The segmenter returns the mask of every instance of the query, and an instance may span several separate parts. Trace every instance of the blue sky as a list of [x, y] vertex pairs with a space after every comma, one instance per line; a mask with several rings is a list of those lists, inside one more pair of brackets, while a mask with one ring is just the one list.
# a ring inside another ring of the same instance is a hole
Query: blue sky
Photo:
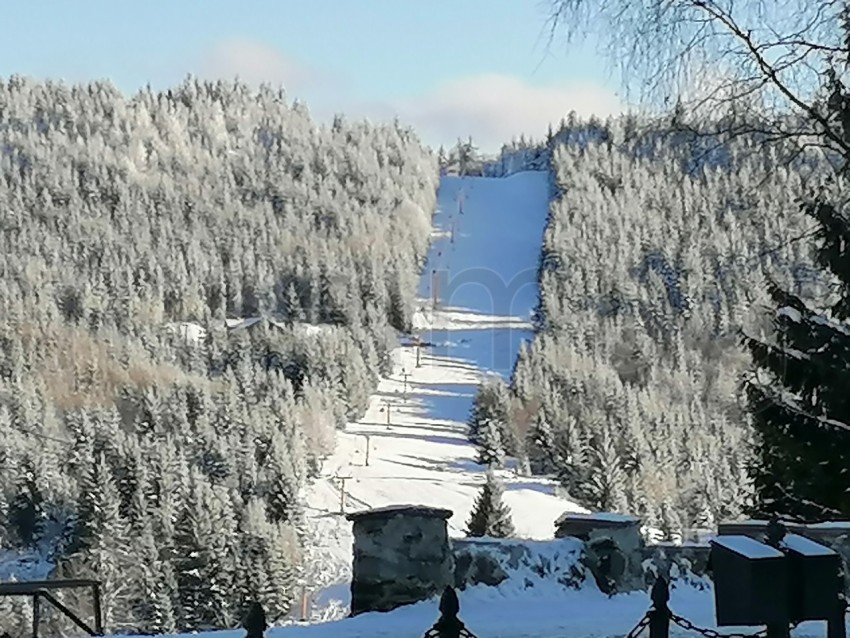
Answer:
[[538, 0], [250, 0], [149, 0], [141, 4], [99, 0], [45, 0], [31, 3], [11, 3], [3, 9], [3, 36], [0, 40], [0, 78], [15, 73], [77, 81], [107, 77], [128, 94], [148, 82], [156, 89], [181, 82], [188, 72], [206, 78], [239, 76], [252, 84], [263, 80], [286, 86], [290, 96], [305, 99], [316, 117], [325, 118], [338, 111], [379, 120], [396, 114], [418, 130], [427, 143], [448, 143], [471, 134], [481, 147], [490, 150], [519, 133], [541, 137], [549, 121], [556, 121], [572, 109], [581, 114], [618, 112], [617, 80], [591, 45], [570, 48], [561, 40], [547, 47], [545, 2]]

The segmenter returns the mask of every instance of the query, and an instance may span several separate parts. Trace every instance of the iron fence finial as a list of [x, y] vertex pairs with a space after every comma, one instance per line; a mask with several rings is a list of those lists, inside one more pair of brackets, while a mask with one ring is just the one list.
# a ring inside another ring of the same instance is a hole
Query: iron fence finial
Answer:
[[439, 610], [442, 616], [448, 618], [456, 618], [459, 613], [459, 600], [456, 593], [452, 587], [447, 586], [442, 594], [439, 605]]
[[475, 636], [467, 629], [462, 621], [458, 618], [459, 610], [459, 599], [455, 590], [451, 586], [447, 586], [444, 590], [441, 596], [439, 606], [440, 616], [436, 623], [426, 632], [425, 638], [475, 638]]
[[665, 608], [670, 599], [669, 586], [667, 579], [663, 576], [659, 575], [652, 587], [650, 597], [654, 607], [657, 609]]

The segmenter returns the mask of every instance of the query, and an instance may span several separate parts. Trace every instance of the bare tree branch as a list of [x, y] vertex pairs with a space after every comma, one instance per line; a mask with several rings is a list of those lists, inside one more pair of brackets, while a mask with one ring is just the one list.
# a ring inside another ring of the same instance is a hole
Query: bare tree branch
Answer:
[[821, 137], [820, 143], [843, 157], [850, 157], [850, 138], [830, 113], [822, 103], [825, 88], [834, 93], [835, 81], [830, 75], [839, 57], [850, 58], [850, 37], [841, 29], [850, 16], [842, 0], [754, 0], [745, 4], [731, 0], [614, 0], [602, 4], [585, 0], [551, 0], [548, 23], [551, 44], [557, 32], [564, 32], [570, 41], [593, 33], [608, 39], [608, 54], [622, 66], [627, 96], [636, 78], [649, 107], [669, 104], [672, 94], [690, 111], [716, 116], [724, 108], [740, 116], [748, 114], [751, 133], [755, 123], [774, 140], [801, 138], [806, 148], [818, 144], [802, 138]]
[[711, 3], [700, 0], [696, 0], [695, 5], [702, 9], [726, 27], [733, 35], [739, 39], [750, 53], [760, 69], [773, 86], [777, 89], [794, 105], [822, 127], [821, 133], [830, 139], [844, 152], [846, 156], [850, 156], [850, 147], [834, 131], [829, 121], [813, 107], [802, 100], [782, 81], [775, 66], [769, 64], [765, 58], [755, 45], [749, 33], [745, 33], [732, 19], [729, 15], [714, 8]]

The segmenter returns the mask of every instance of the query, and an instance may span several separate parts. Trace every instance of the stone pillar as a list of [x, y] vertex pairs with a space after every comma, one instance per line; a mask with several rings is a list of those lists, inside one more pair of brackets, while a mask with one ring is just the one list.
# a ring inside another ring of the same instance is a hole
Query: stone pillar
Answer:
[[448, 535], [447, 520], [454, 513], [450, 510], [410, 505], [401, 505], [347, 514], [347, 519], [353, 522], [354, 550], [351, 590], [351, 616], [370, 611], [389, 611], [403, 605], [425, 600], [441, 593], [446, 587], [454, 584], [454, 562]]
[[634, 544], [642, 544], [640, 533], [641, 522], [640, 518], [634, 516], [603, 512], [595, 513], [581, 513], [568, 511], [561, 515], [555, 522], [555, 538], [572, 537], [587, 541], [602, 532], [606, 533], [612, 530], [627, 530], [633, 537]]
[[644, 583], [642, 562], [643, 558], [644, 542], [640, 532], [641, 519], [631, 516], [604, 512], [587, 514], [583, 513], [566, 512], [555, 521], [555, 538], [573, 537], [584, 541], [585, 545], [582, 561], [593, 575], [601, 591], [607, 594], [629, 592], [643, 589]]

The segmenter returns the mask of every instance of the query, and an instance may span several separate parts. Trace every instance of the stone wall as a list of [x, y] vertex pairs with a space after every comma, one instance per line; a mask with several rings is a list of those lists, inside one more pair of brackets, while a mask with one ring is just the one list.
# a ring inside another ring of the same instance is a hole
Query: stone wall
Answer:
[[454, 584], [454, 561], [447, 530], [447, 520], [453, 513], [449, 510], [410, 505], [375, 509], [347, 515], [348, 520], [353, 522], [354, 547], [353, 572], [351, 587], [351, 616], [368, 611], [389, 611], [403, 605], [427, 599], [443, 591], [445, 587]]
[[[385, 611], [434, 597], [449, 585], [460, 589], [479, 584], [495, 586], [510, 578], [525, 579], [524, 586], [530, 588], [535, 580], [554, 581], [574, 589], [591, 579], [602, 591], [609, 594], [648, 589], [659, 575], [698, 587], [710, 586], [708, 566], [710, 551], [709, 543], [668, 543], [646, 544], [641, 533], [641, 521], [637, 518], [612, 514], [565, 514], [556, 521], [555, 539], [546, 541], [474, 538], [449, 540], [447, 526], [450, 510], [411, 505], [377, 509], [348, 515], [354, 526], [354, 550], [351, 615], [370, 611]], [[847, 589], [850, 594], [850, 522], [813, 525], [787, 525], [788, 531], [802, 535], [835, 549], [844, 559]], [[765, 534], [766, 521], [739, 521], [719, 524], [718, 535], [746, 535], [760, 540]]]
[[645, 546], [642, 551], [642, 560], [644, 583], [644, 588], [648, 590], [659, 576], [663, 576], [669, 581], [673, 580], [687, 583], [700, 589], [708, 584], [707, 580], [710, 551], [710, 544], [684, 544], [660, 543]]
[[568, 538], [544, 541], [480, 538], [452, 539], [453, 552], [455, 559], [454, 586], [461, 591], [467, 587], [482, 584], [495, 587], [511, 577], [524, 579], [523, 587], [531, 587], [538, 578], [550, 582], [557, 582], [568, 588], [579, 588], [587, 579], [588, 575], [581, 565], [580, 560], [584, 545], [575, 538]]

